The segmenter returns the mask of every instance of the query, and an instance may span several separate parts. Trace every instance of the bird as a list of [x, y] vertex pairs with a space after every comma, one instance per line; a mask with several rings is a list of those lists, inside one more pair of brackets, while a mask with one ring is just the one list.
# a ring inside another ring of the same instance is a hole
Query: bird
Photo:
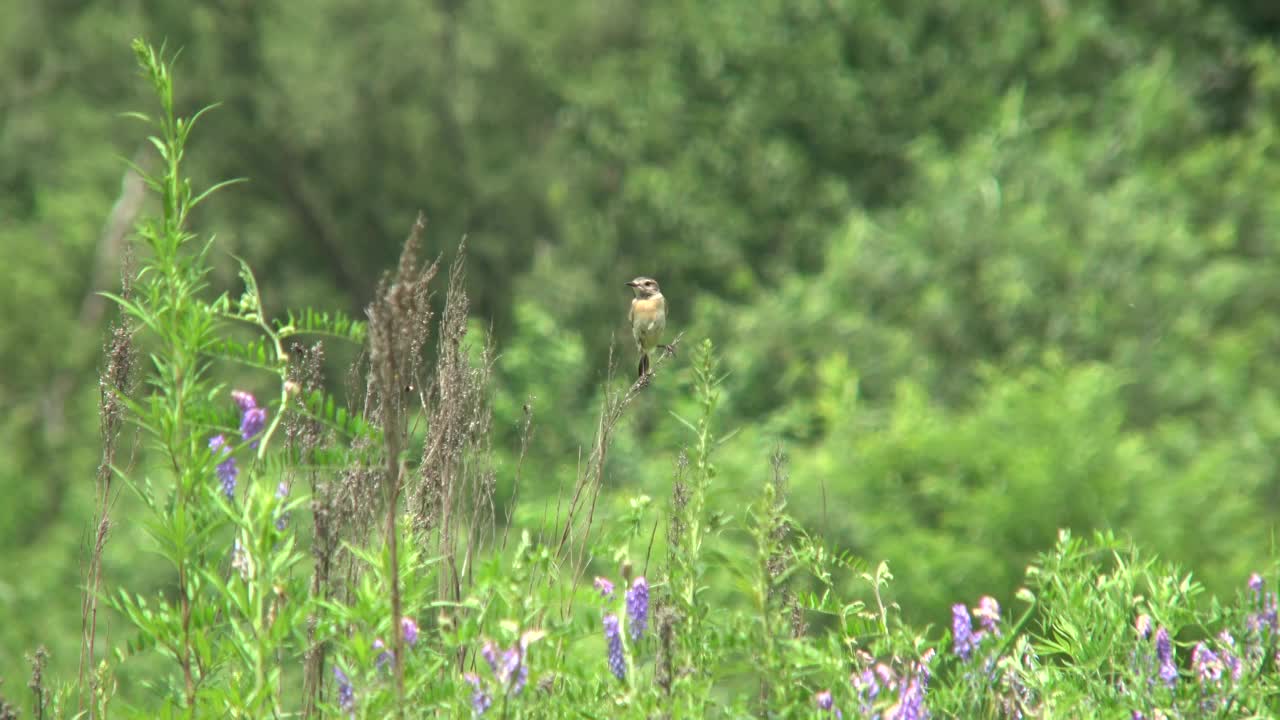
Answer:
[[631, 302], [628, 317], [640, 357], [637, 377], [643, 378], [649, 371], [649, 352], [659, 344], [666, 325], [667, 311], [666, 301], [655, 279], [641, 275], [625, 284], [633, 289], [634, 297]]

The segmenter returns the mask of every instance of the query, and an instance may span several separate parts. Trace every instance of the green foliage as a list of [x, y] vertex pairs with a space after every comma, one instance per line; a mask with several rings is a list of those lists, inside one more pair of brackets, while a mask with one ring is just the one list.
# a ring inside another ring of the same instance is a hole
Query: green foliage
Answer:
[[[112, 468], [143, 503], [147, 548], [163, 560], [173, 584], [168, 592], [85, 589], [88, 613], [100, 598], [133, 628], [121, 648], [98, 667], [88, 685], [68, 682], [36, 700], [37, 714], [69, 715], [72, 697], [92, 715], [114, 710], [135, 716], [224, 714], [245, 717], [291, 713], [294, 706], [326, 714], [403, 715], [408, 708], [433, 707], [461, 716], [497, 705], [503, 716], [562, 717], [569, 707], [641, 716], [666, 708], [692, 717], [812, 704], [805, 684], [841, 673], [843, 663], [821, 651], [830, 641], [796, 627], [804, 611], [789, 590], [793, 573], [808, 570], [831, 590], [831, 559], [807, 540], [789, 541], [781, 457], [746, 528], [758, 547], [754, 567], [732, 567], [721, 540], [734, 519], [711, 505], [710, 492], [719, 476], [712, 455], [726, 439], [714, 424], [723, 377], [710, 339], [695, 351], [694, 420], [679, 420], [691, 433], [691, 455], [673, 492], [664, 568], [649, 566], [657, 525], [650, 532], [642, 566], [654, 581], [635, 575], [653, 504], [640, 495], [593, 540], [594, 495], [585, 525], [576, 520], [578, 487], [559, 547], [541, 543], [525, 527], [511, 555], [483, 542], [482, 502], [428, 504], [426, 512], [403, 513], [395, 484], [386, 492], [387, 535], [335, 517], [334, 493], [359, 492], [360, 475], [380, 484], [410, 482], [405, 456], [391, 453], [396, 427], [388, 423], [386, 387], [370, 385], [382, 407], [376, 415], [358, 418], [318, 391], [305, 394], [282, 344], [298, 325], [266, 320], [256, 280], [242, 263], [243, 295], [233, 303], [226, 294], [206, 303], [209, 249], [185, 228], [188, 211], [206, 195], [194, 193], [180, 166], [193, 120], [173, 115], [171, 67], [162, 54], [139, 42], [134, 48], [162, 103], [153, 144], [167, 162], [161, 174], [143, 178], [162, 198], [160, 217], [143, 222], [139, 235], [148, 252], [136, 287], [112, 297], [151, 351], [140, 395], [109, 387], [151, 446], [145, 471]], [[282, 401], [272, 412], [240, 390], [230, 393], [240, 409], [239, 442], [225, 439], [234, 425], [223, 417], [223, 388], [211, 380], [215, 361], [238, 361], [252, 354], [254, 369], [278, 376]], [[612, 679], [581, 641], [599, 634], [593, 611], [579, 602], [581, 573], [594, 556], [620, 563], [626, 591], [600, 598], [606, 603], [626, 602], [604, 616]], [[289, 451], [274, 434], [288, 411], [290, 439], [327, 430], [359, 449], [381, 441], [384, 457]], [[713, 612], [710, 585], [736, 573], [747, 582], [755, 614]], [[104, 681], [148, 659], [162, 660], [146, 693], [119, 698]], [[588, 478], [600, 478], [612, 422], [656, 377], [648, 375], [606, 410]], [[423, 467], [458, 438], [448, 427], [458, 400], [444, 397], [424, 444]], [[456, 393], [473, 373], [444, 363], [487, 363], [485, 356], [441, 354], [431, 392]], [[448, 343], [466, 328], [448, 324], [467, 300], [455, 265], [440, 334]], [[386, 290], [391, 313], [409, 307], [403, 271]], [[402, 362], [374, 340], [371, 379]], [[454, 523], [467, 534], [462, 569], [447, 538]], [[239, 345], [225, 339], [238, 322], [261, 334], [257, 341]], [[840, 607], [841, 629], [850, 631], [851, 608], [826, 596], [815, 608]], [[340, 537], [345, 578], [333, 584], [328, 575]], [[305, 507], [313, 509], [313, 535], [302, 534], [295, 516]], [[312, 499], [293, 486], [299, 469], [311, 475]], [[476, 446], [464, 445], [458, 458], [465, 464], [483, 463]], [[406, 508], [415, 506], [429, 485], [409, 485]], [[878, 643], [894, 638], [880, 605]], [[874, 615], [853, 624], [870, 637]], [[304, 327], [316, 328], [317, 313], [304, 312]], [[484, 679], [475, 672], [480, 657], [490, 668]], [[378, 328], [390, 320], [371, 310]], [[395, 347], [418, 348], [411, 336]], [[758, 701], [742, 690], [759, 685]], [[390, 392], [403, 394], [397, 374]], [[763, 646], [765, 665], [752, 662]], [[313, 566], [307, 579], [307, 544]], [[448, 549], [428, 557], [425, 548]]]
[[[559, 503], [590, 456], [613, 363], [630, 366], [620, 281], [643, 272], [663, 281], [675, 328], [715, 341], [715, 355], [690, 342], [622, 418], [602, 466], [596, 529], [625, 517], [630, 539], [589, 537], [573, 567], [611, 574], [620, 558], [668, 558], [673, 596], [704, 630], [673, 644], [687, 666], [724, 656], [727, 670], [713, 679], [686, 673], [673, 686], [687, 712], [708, 696], [729, 712], [758, 712], [763, 696], [799, 704], [823, 673], [847, 716], [854, 700], [838, 634], [820, 648], [777, 639], [797, 603], [815, 629], [866, 640], [890, 636], [899, 604], [907, 637], [931, 640], [957, 598], [1011, 597], [1058, 530], [1113, 530], [1123, 541], [1195, 570], [1205, 587], [1183, 609], [1201, 611], [1271, 559], [1280, 426], [1275, 350], [1276, 118], [1280, 73], [1275, 14], [1258, 1], [867, 3], [863, 2], [653, 3], [415, 3], [381, 0], [356, 12], [346, 5], [21, 3], [0, 11], [0, 363], [1, 535], [15, 542], [0, 566], [0, 616], [24, 619], [0, 627], [0, 667], [11, 701], [22, 684], [24, 652], [46, 642], [52, 677], [76, 671], [77, 593], [97, 539], [93, 531], [102, 325], [122, 309], [150, 371], [110, 466], [137, 489], [115, 499], [102, 565], [106, 593], [172, 643], [183, 598], [228, 605], [231, 591], [198, 574], [180, 591], [174, 567], [229, 557], [244, 524], [263, 521], [282, 477], [295, 497], [324, 498], [327, 477], [380, 462], [387, 436], [353, 387], [318, 381], [294, 393], [298, 341], [325, 340], [327, 377], [338, 378], [366, 340], [364, 307], [418, 207], [430, 218], [427, 254], [453, 258], [453, 239], [468, 235], [472, 329], [494, 330], [493, 383], [483, 400], [492, 425], [464, 464], [487, 487], [502, 536], [529, 529], [528, 554], [558, 533]], [[540, 618], [510, 585], [509, 630], [490, 623], [422, 655], [425, 668], [486, 637], [507, 648], [534, 625], [548, 634], [530, 650], [539, 675], [554, 667], [581, 707], [596, 701], [610, 678], [563, 644], [604, 657], [598, 616], [562, 612], [563, 589]], [[235, 433], [231, 387], [272, 397], [260, 444], [234, 449], [255, 518], [219, 506], [209, 436]], [[371, 712], [399, 702], [392, 677], [366, 672], [372, 634], [389, 637], [392, 610], [370, 599], [330, 630]], [[86, 663], [98, 700], [150, 697], [140, 682], [186, 694], [153, 644], [121, 666]], [[1128, 710], [1082, 674], [1060, 674], [1034, 695], [1058, 713]], [[151, 73], [141, 85], [118, 38], [151, 34], [182, 50], [182, 84], [142, 46]], [[119, 113], [140, 106], [140, 88], [160, 98], [151, 139], [141, 143]], [[221, 684], [221, 662], [257, 663], [255, 645], [196, 648]], [[1024, 680], [1059, 663], [1032, 663], [1025, 631], [999, 658]], [[389, 561], [369, 541], [337, 556], [385, 582]], [[251, 636], [267, 628], [242, 608], [192, 620]], [[778, 588], [764, 571], [783, 526], [795, 564]], [[219, 709], [267, 706], [251, 669]], [[876, 654], [902, 678], [921, 655], [902, 638]], [[473, 558], [477, 587], [512, 571], [511, 545], [498, 557]], [[310, 547], [301, 543], [282, 590], [305, 598]], [[340, 516], [358, 524], [380, 494], [344, 497]], [[658, 646], [625, 642], [633, 668], [656, 668]], [[404, 445], [409, 468], [436, 418], [413, 424]], [[461, 684], [429, 696], [465, 713], [470, 690]], [[208, 196], [203, 178], [252, 177], [229, 193]], [[284, 426], [292, 416], [326, 439], [313, 448]], [[764, 460], [786, 446], [786, 494]], [[123, 261], [124, 238], [142, 216], [138, 257]], [[427, 551], [402, 567], [431, 576], [439, 560]], [[1116, 645], [1080, 652], [1083, 667], [1126, 648]], [[948, 706], [964, 717], [1000, 712], [977, 702]], [[698, 551], [673, 555], [665, 528], [683, 521], [675, 540]], [[263, 640], [302, 654], [311, 637]], [[676, 481], [690, 489], [689, 506], [666, 500]], [[1084, 588], [1093, 572], [1083, 565], [1061, 575]], [[417, 518], [403, 529], [403, 546], [419, 543]], [[583, 578], [559, 567], [558, 581], [576, 588]], [[430, 373], [409, 384], [434, 393]], [[196, 117], [200, 144], [185, 147]]]

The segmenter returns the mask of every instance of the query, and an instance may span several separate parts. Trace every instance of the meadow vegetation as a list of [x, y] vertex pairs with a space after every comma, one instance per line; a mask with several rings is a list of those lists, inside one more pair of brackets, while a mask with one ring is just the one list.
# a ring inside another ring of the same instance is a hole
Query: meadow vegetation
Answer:
[[[449, 717], [1246, 718], [1278, 715], [1275, 441], [1280, 440], [1273, 250], [1280, 20], [1260, 5], [1179, 0], [1137, 10], [1097, 0], [1078, 3], [957, 3], [929, 10], [844, 2], [763, 2], [750, 17], [715, 5], [666, 2], [642, 9], [570, 3], [554, 23], [529, 2], [492, 17], [477, 4], [435, 9], [380, 28], [381, 43], [320, 43], [343, 19], [336, 0], [307, 12], [197, 5], [188, 15], [149, 18], [183, 41], [181, 55], [135, 41], [138, 75], [122, 81], [92, 43], [67, 63], [103, 66], [101, 82], [5, 74], [0, 110], [36, 98], [0, 130], [2, 280], [0, 482], [11, 498], [0, 520], [14, 551], [0, 561], [0, 717]], [[638, 382], [622, 322], [628, 277], [654, 274], [672, 301], [671, 347]], [[49, 59], [13, 27], [80, 41], [137, 24], [99, 8], [54, 28], [52, 7], [0, 10], [13, 57], [41, 69]], [[146, 125], [79, 111], [95, 97]], [[402, 52], [427, 36], [437, 57]], [[34, 116], [66, 123], [55, 138]]]

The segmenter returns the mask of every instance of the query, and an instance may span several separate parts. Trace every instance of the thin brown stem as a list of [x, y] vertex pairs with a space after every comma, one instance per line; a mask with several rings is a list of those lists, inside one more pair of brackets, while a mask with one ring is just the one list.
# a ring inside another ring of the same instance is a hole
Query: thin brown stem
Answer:
[[[91, 672], [95, 657], [99, 599], [103, 578], [102, 559], [111, 526], [110, 513], [115, 497], [112, 485], [115, 469], [117, 444], [124, 421], [124, 398], [131, 392], [134, 375], [135, 357], [132, 333], [122, 325], [112, 329], [106, 350], [107, 363], [100, 377], [99, 417], [102, 453], [95, 480], [97, 498], [95, 532], [86, 573], [82, 602], [82, 639], [78, 673], [79, 682], [78, 709], [87, 709], [90, 720], [96, 717], [97, 708], [85, 673]], [[122, 277], [121, 297], [128, 297], [131, 293], [133, 274], [131, 256], [126, 255]]]
[[[596, 498], [601, 483], [613, 432], [626, 410], [639, 395], [657, 377], [658, 371], [667, 359], [674, 356], [674, 351], [683, 337], [681, 332], [665, 349], [653, 364], [648, 374], [637, 379], [621, 396], [611, 395], [606, 391], [592, 452], [588, 459], [586, 469], [580, 474], [570, 501], [556, 553], [558, 559], [569, 540], [583, 502], [583, 492], [591, 490], [591, 503], [586, 529], [588, 534], [593, 516]], [[608, 380], [612, 379], [612, 358]]]

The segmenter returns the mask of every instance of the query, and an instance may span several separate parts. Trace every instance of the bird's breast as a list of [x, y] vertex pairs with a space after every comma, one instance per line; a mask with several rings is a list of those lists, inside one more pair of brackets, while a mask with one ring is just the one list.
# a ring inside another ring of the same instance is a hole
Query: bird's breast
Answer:
[[648, 345], [655, 342], [665, 327], [666, 317], [665, 299], [659, 295], [653, 297], [634, 300], [631, 309], [632, 330], [637, 340], [643, 345]]

